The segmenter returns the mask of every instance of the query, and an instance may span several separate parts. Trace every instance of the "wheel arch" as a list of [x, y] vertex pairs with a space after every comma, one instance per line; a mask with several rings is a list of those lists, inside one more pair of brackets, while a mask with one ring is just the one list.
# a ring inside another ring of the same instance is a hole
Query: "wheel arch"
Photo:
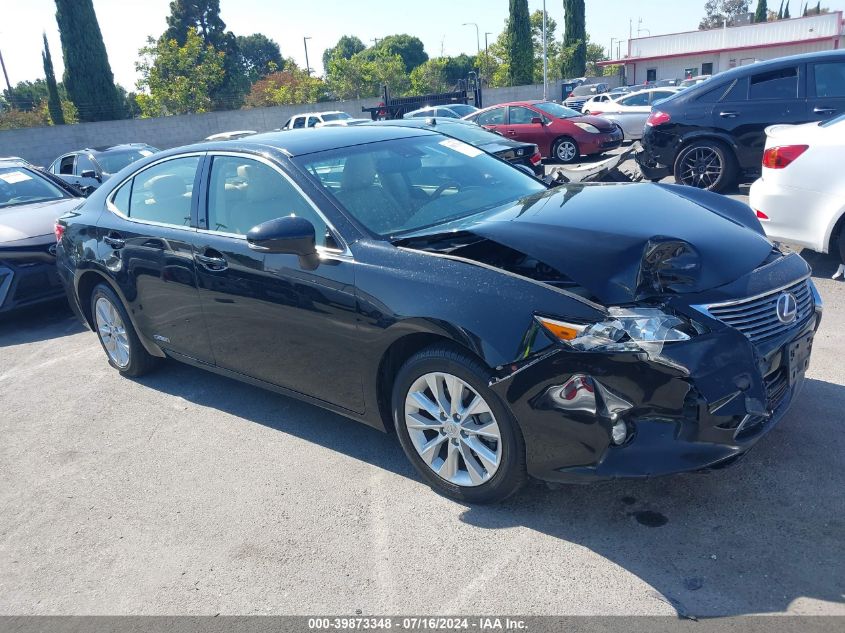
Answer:
[[831, 224], [832, 227], [824, 243], [827, 248], [827, 253], [838, 256], [839, 240], [845, 229], [845, 208], [841, 208], [838, 212], [838, 217]]
[[124, 305], [139, 339], [144, 347], [151, 355], [162, 358], [166, 356], [162, 350], [145, 336], [139, 329], [131, 310], [128, 308], [126, 299], [117, 284], [105, 274], [95, 269], [88, 269], [79, 274], [75, 283], [76, 295], [80, 310], [90, 330], [95, 331], [93, 316], [91, 310], [91, 299], [95, 288], [102, 283], [112, 289]]

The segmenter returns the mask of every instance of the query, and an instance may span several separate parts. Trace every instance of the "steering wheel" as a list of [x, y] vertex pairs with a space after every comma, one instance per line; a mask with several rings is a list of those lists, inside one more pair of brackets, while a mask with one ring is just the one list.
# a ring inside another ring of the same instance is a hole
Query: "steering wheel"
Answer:
[[453, 179], [448, 179], [440, 185], [431, 195], [430, 200], [435, 200], [441, 196], [444, 192], [444, 191], [452, 186], [456, 187], [459, 192], [462, 188], [461, 184], [457, 181]]

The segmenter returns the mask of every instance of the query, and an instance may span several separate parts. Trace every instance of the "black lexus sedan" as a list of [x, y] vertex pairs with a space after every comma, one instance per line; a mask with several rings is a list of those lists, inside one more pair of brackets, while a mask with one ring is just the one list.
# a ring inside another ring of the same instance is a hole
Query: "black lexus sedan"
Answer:
[[673, 473], [725, 465], [744, 453], [781, 419], [802, 385], [822, 307], [806, 264], [798, 254], [782, 254], [768, 241], [748, 206], [701, 190], [649, 184], [547, 187], [535, 178], [459, 140], [426, 130], [381, 126], [356, 126], [257, 135], [240, 140], [183, 147], [152, 156], [122, 171], [61, 221], [58, 267], [75, 311], [99, 338], [111, 366], [126, 376], [139, 376], [165, 356], [308, 401], [380, 429], [396, 431], [405, 452], [426, 482], [445, 495], [474, 503], [500, 500], [519, 489], [529, 476], [560, 482]]

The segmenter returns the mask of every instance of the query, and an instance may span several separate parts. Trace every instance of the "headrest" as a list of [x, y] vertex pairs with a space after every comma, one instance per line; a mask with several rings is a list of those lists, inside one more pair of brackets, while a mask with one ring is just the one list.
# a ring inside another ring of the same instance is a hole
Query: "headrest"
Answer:
[[172, 174], [164, 174], [148, 180], [144, 186], [151, 191], [155, 200], [160, 200], [173, 198], [183, 196], [187, 193], [187, 188], [182, 178]]

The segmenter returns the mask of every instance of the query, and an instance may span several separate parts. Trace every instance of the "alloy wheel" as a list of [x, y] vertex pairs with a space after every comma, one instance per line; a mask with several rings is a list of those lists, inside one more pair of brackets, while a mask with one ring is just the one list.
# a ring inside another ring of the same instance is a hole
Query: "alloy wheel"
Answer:
[[95, 304], [95, 318], [98, 334], [111, 361], [121, 369], [126, 368], [130, 362], [130, 353], [129, 340], [124, 323], [119, 313], [111, 301], [104, 297], [99, 297]]
[[405, 401], [405, 422], [410, 439], [421, 459], [435, 474], [453, 484], [466, 487], [478, 486], [489, 480], [497, 470], [502, 460], [502, 442], [500, 429], [489, 405], [469, 384], [456, 376], [443, 372], [433, 372], [419, 377], [409, 388]]
[[575, 158], [577, 149], [574, 143], [568, 140], [565, 140], [558, 143], [556, 153], [558, 159], [565, 162], [569, 162]]
[[717, 151], [710, 147], [697, 147], [683, 156], [680, 167], [680, 180], [682, 184], [707, 189], [713, 186], [720, 178], [723, 168], [723, 160]]

